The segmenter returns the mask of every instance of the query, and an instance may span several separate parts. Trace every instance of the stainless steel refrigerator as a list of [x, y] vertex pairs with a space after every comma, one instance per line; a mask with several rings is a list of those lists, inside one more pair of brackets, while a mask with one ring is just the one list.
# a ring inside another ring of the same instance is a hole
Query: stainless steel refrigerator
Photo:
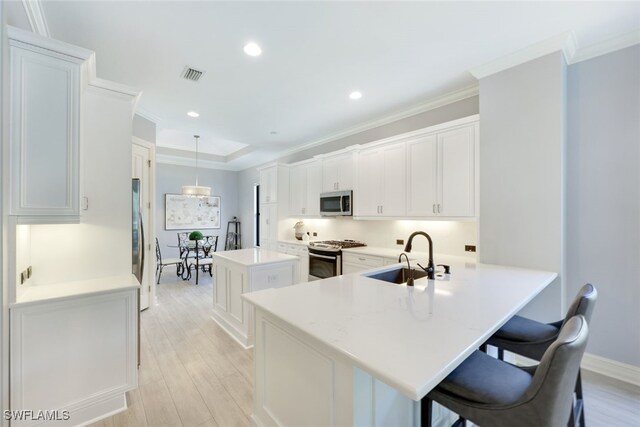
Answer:
[[144, 233], [144, 228], [142, 217], [142, 208], [140, 179], [134, 178], [132, 181], [132, 272], [140, 283], [142, 286], [142, 282], [144, 271], [145, 250]]

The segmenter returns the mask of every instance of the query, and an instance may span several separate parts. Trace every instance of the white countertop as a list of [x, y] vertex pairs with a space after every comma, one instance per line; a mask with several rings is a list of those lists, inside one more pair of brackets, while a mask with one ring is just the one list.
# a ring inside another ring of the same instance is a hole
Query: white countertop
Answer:
[[[447, 279], [430, 281], [425, 278], [416, 280], [415, 288], [392, 284], [364, 277], [371, 272], [351, 274], [284, 288], [265, 290], [242, 295], [246, 300], [327, 345], [348, 358], [356, 365], [414, 400], [420, 400], [493, 333], [555, 279], [556, 273], [504, 267], [461, 261], [459, 257], [441, 256], [437, 258], [438, 263], [450, 264], [452, 273]], [[395, 268], [388, 266], [370, 271], [382, 271]]]
[[39, 285], [31, 285], [22, 291], [15, 303], [10, 304], [10, 307], [14, 307], [39, 303], [43, 301], [58, 300], [105, 293], [129, 289], [138, 288], [140, 284], [132, 273], [131, 275], [109, 277], [62, 283]]
[[216, 252], [212, 254], [213, 259], [220, 258], [239, 264], [246, 266], [270, 264], [284, 262], [289, 262], [299, 260], [299, 257], [292, 255], [288, 255], [277, 252], [259, 248], [249, 248], [230, 251]]

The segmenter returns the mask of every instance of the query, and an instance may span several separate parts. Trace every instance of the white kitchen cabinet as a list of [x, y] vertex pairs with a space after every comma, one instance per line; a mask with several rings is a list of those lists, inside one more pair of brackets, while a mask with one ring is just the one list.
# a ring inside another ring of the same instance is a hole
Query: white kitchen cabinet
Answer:
[[342, 265], [342, 274], [349, 274], [384, 266], [385, 262], [383, 257], [366, 254], [359, 254], [343, 252]]
[[264, 204], [260, 206], [260, 240], [261, 244], [266, 241], [277, 241], [278, 235], [278, 206], [275, 204]]
[[341, 153], [329, 155], [322, 159], [322, 191], [327, 192], [343, 190], [353, 190], [355, 183], [355, 158], [353, 152]]
[[[138, 369], [138, 299], [139, 285], [133, 275], [125, 277], [100, 279], [64, 284], [33, 286], [28, 289], [20, 300], [10, 305], [10, 358], [11, 380], [10, 409], [14, 411], [39, 409], [69, 411], [71, 423], [62, 425], [84, 425], [97, 418], [126, 409], [125, 393], [137, 387]], [[16, 426], [41, 425], [39, 421], [12, 422]]]
[[231, 336], [247, 349], [253, 345], [253, 326], [251, 306], [242, 299], [242, 294], [270, 288], [276, 288], [293, 285], [296, 281], [298, 273], [298, 258], [263, 249], [243, 249], [235, 251], [213, 253], [214, 278], [213, 289], [213, 319]]
[[417, 138], [407, 143], [407, 217], [475, 217], [476, 177], [476, 150], [478, 131], [477, 122]]
[[311, 160], [290, 166], [289, 209], [289, 215], [293, 217], [308, 217], [319, 216], [319, 197], [321, 192], [322, 180], [322, 171], [320, 162], [316, 160]]
[[355, 215], [363, 217], [403, 217], [406, 213], [406, 147], [404, 142], [387, 144], [361, 150], [358, 155], [357, 193], [354, 197]]
[[309, 281], [309, 258], [308, 247], [307, 243], [294, 244], [282, 242], [278, 242], [277, 247], [277, 251], [284, 254], [293, 255], [298, 256], [300, 261], [299, 264], [299, 273], [297, 278], [296, 283], [305, 283]]
[[11, 181], [10, 214], [18, 216], [18, 223], [76, 223], [80, 221], [80, 142], [81, 80], [83, 64], [92, 55], [90, 51], [49, 39], [44, 40], [27, 32], [8, 27], [10, 51], [10, 120], [11, 124], [10, 143], [10, 177]]
[[259, 171], [260, 179], [259, 177], [260, 187], [260, 203], [272, 203], [277, 202], [278, 191], [277, 190], [277, 165], [269, 167]]

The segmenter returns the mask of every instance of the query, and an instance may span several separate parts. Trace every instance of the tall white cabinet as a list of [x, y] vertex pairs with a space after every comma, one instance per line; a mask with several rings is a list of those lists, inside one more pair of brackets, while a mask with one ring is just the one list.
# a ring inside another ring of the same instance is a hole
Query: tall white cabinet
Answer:
[[289, 165], [272, 164], [259, 168], [260, 198], [260, 228], [259, 232], [260, 242], [260, 247], [267, 249], [276, 250], [278, 237], [280, 219], [287, 218], [289, 213], [289, 187], [290, 183], [289, 174]]
[[76, 223], [80, 221], [80, 123], [82, 71], [84, 62], [92, 55], [90, 51], [54, 41], [44, 42], [22, 31], [8, 27], [11, 66], [10, 89], [11, 106], [10, 111], [11, 134], [10, 141], [10, 169], [11, 183], [10, 214], [17, 216], [19, 223]]
[[289, 215], [293, 217], [316, 217], [320, 215], [319, 197], [322, 189], [322, 170], [320, 161], [315, 159], [310, 160], [290, 165], [290, 186], [289, 209]]

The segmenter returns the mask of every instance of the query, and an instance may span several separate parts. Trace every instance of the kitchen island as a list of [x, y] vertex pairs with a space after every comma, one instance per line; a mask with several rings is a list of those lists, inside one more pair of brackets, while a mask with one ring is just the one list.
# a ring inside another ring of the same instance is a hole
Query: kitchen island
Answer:
[[[340, 276], [293, 287], [267, 290], [243, 295], [255, 308], [255, 378], [253, 423], [260, 426], [285, 425], [420, 425], [420, 400], [492, 334], [556, 278], [555, 273], [480, 264], [458, 257], [438, 257], [437, 262], [451, 265], [452, 275], [443, 275], [435, 280], [417, 279], [413, 288], [368, 278], [372, 271]], [[396, 265], [375, 269], [379, 272], [400, 267]]]
[[250, 348], [253, 344], [253, 316], [249, 306], [242, 298], [242, 294], [271, 288], [278, 288], [292, 285], [297, 282], [299, 263], [299, 257], [258, 248], [252, 248], [212, 253], [214, 274], [213, 289], [213, 307], [212, 318], [231, 336], [245, 348]]

